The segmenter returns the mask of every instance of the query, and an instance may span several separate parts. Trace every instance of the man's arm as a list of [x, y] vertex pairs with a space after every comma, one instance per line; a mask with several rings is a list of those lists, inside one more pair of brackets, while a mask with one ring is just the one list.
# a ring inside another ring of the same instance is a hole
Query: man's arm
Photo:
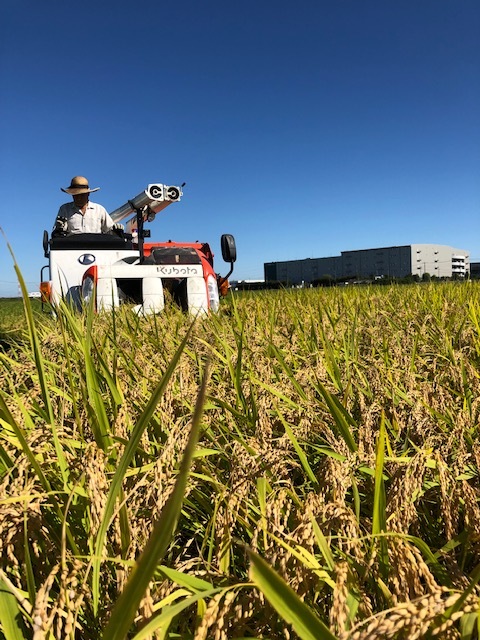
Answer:
[[112, 231], [121, 237], [123, 237], [124, 226], [118, 223], [114, 223], [110, 215], [104, 209], [104, 216], [102, 222], [102, 233], [107, 233]]
[[114, 225], [113, 221], [107, 211], [102, 206], [102, 233], [107, 233], [112, 230], [112, 229]]

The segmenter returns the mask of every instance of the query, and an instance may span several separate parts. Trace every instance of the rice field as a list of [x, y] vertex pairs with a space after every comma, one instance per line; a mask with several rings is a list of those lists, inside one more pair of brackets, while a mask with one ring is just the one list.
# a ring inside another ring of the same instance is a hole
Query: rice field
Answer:
[[275, 291], [226, 298], [218, 315], [195, 321], [171, 307], [161, 317], [137, 318], [125, 307], [114, 314], [75, 314], [63, 307], [55, 317], [33, 313], [28, 298], [16, 321], [0, 313], [0, 383], [0, 637], [7, 639], [151, 639], [222, 640], [233, 638], [329, 640], [444, 638], [479, 638], [480, 521], [479, 434], [480, 388], [480, 284], [469, 282], [398, 286]]

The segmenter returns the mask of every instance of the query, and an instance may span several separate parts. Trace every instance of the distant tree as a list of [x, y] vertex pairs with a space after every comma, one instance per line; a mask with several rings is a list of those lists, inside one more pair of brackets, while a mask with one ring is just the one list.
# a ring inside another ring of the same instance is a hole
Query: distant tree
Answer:
[[320, 277], [312, 281], [312, 285], [316, 287], [320, 286], [325, 287], [329, 287], [334, 285], [332, 284], [335, 284], [334, 278], [329, 274], [325, 274]]
[[428, 272], [424, 272], [422, 276], [422, 281], [425, 282], [429, 282], [431, 281], [431, 277], [429, 273]]
[[376, 280], [376, 284], [385, 285], [389, 285], [394, 283], [395, 281], [396, 283], [396, 278], [395, 278], [391, 276], [385, 276], [380, 279]]

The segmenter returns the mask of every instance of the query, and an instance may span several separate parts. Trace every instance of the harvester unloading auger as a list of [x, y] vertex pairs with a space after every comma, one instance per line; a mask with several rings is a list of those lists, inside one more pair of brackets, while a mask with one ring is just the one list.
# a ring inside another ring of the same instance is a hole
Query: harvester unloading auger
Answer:
[[[80, 308], [94, 296], [96, 310], [110, 309], [125, 303], [133, 303], [134, 311], [145, 314], [161, 312], [165, 304], [165, 290], [182, 309], [196, 315], [219, 309], [219, 289], [224, 290], [236, 259], [236, 249], [234, 237], [226, 233], [220, 237], [223, 260], [230, 263], [229, 273], [222, 278], [215, 273], [212, 252], [208, 243], [188, 242], [145, 242], [151, 233], [144, 229], [144, 223], [153, 221], [159, 212], [182, 198], [182, 187], [154, 183], [110, 214], [114, 223], [125, 222], [125, 230], [107, 234], [74, 234], [49, 238], [44, 230], [44, 253], [50, 262], [41, 269], [41, 285], [42, 301], [56, 305], [62, 297]], [[48, 269], [48, 280], [43, 276]]]
[[181, 187], [175, 186], [168, 186], [161, 184], [151, 184], [143, 191], [134, 198], [128, 201], [123, 205], [113, 211], [110, 215], [114, 223], [120, 223], [130, 217], [126, 224], [126, 232], [131, 233], [133, 229], [138, 229], [138, 223], [140, 218], [142, 222], [152, 222], [157, 214], [172, 203], [180, 201], [183, 194], [182, 189], [185, 183]]

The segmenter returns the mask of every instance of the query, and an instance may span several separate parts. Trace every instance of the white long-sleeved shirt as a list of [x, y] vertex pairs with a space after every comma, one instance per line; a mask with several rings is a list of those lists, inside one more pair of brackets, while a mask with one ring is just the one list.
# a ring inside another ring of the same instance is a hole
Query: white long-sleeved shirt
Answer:
[[68, 229], [67, 234], [94, 233], [107, 233], [112, 227], [114, 223], [104, 207], [96, 203], [88, 202], [84, 215], [80, 210], [72, 201], [61, 206], [56, 217], [63, 217], [67, 219]]

